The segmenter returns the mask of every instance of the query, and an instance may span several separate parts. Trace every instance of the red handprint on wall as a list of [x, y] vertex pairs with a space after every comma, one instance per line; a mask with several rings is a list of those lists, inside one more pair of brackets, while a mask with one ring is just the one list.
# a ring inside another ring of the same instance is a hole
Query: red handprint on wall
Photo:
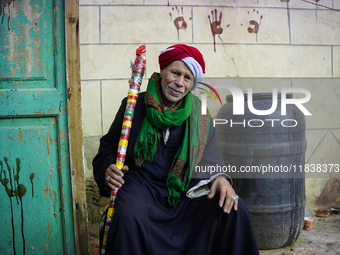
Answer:
[[[178, 38], [179, 41], [179, 30], [181, 29], [186, 30], [187, 26], [187, 25], [186, 21], [185, 21], [183, 16], [178, 16], [179, 17], [175, 18], [173, 22], [177, 30]], [[181, 14], [183, 15], [183, 7], [179, 8], [176, 5], [175, 9], [173, 6], [172, 11], [175, 13], [173, 14], [181, 15]], [[173, 13], [169, 12], [170, 19], [172, 20], [172, 14]]]
[[[249, 28], [248, 26], [247, 30], [249, 33], [253, 33], [256, 34], [256, 43], [257, 41], [257, 35], [259, 31], [259, 26], [260, 28], [261, 21], [263, 18], [263, 17], [261, 14], [259, 17], [259, 22], [258, 22], [254, 20], [253, 19], [249, 21]], [[256, 11], [254, 8], [252, 12], [257, 14], [257, 16], [259, 15], [259, 11]], [[249, 14], [250, 14], [249, 10], [248, 13]]]
[[208, 17], [210, 23], [211, 31], [213, 36], [214, 44], [214, 50], [216, 53], [216, 45], [215, 36], [221, 34], [222, 34], [223, 30], [222, 26], [221, 28], [222, 12], [220, 12], [219, 21], [217, 18], [217, 9], [211, 11], [212, 16], [211, 18], [209, 14]]
[[[317, 14], [318, 4], [317, 7], [315, 11], [315, 16], [317, 21]], [[314, 0], [316, 4], [321, 0]]]

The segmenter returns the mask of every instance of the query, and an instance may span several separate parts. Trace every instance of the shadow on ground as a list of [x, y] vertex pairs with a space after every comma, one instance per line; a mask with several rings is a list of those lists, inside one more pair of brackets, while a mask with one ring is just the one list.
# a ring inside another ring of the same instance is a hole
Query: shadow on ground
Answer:
[[[320, 254], [340, 255], [340, 214], [321, 218], [319, 217], [314, 217], [313, 227], [311, 231], [304, 231], [303, 229], [301, 234], [297, 241], [292, 245], [284, 248], [273, 250], [260, 250], [260, 255], [322, 255]], [[89, 223], [90, 241], [90, 255], [99, 255], [99, 242], [98, 238], [99, 224], [95, 223]]]

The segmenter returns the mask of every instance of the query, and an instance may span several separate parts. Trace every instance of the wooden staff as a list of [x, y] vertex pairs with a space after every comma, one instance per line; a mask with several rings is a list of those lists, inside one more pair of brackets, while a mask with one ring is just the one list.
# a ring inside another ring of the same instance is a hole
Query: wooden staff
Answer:
[[[132, 124], [136, 102], [137, 100], [144, 73], [146, 61], [145, 56], [145, 45], [139, 47], [136, 51], [136, 58], [133, 66], [132, 67], [132, 76], [129, 82], [130, 89], [128, 95], [127, 103], [123, 121], [120, 139], [118, 146], [118, 150], [117, 154], [116, 165], [118, 169], [122, 170], [124, 165], [125, 159], [128, 143], [129, 135]], [[107, 242], [107, 237], [112, 218], [115, 210], [115, 202], [116, 198], [119, 188], [117, 187], [111, 191], [110, 203], [109, 208], [107, 213], [107, 217], [105, 225], [105, 230], [103, 238], [103, 242], [101, 252], [102, 255], [105, 255], [106, 244]]]

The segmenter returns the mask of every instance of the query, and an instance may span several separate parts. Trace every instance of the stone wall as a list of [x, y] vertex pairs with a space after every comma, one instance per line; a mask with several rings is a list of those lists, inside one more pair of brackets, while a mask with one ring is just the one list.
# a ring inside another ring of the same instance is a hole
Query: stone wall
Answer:
[[[128, 80], [131, 75], [130, 60], [134, 60], [136, 47], [145, 43], [147, 50], [146, 78], [159, 69], [157, 60], [160, 51], [173, 44], [184, 43], [197, 47], [204, 55], [207, 64], [205, 82], [213, 86], [217, 84], [234, 84], [246, 92], [248, 87], [252, 87], [254, 92], [271, 92], [273, 87], [307, 88], [311, 93], [311, 100], [304, 105], [313, 115], [306, 117], [307, 128], [306, 137], [308, 146], [306, 154], [306, 164], [340, 164], [340, 99], [340, 12], [340, 1], [332, 0], [188, 0], [80, 0], [80, 27], [82, 98], [84, 141], [86, 165], [86, 176], [89, 183], [93, 180], [91, 162], [97, 151], [100, 137], [106, 133], [122, 100], [128, 92]], [[313, 206], [333, 176], [326, 174], [323, 179], [313, 178], [306, 180], [307, 206]], [[215, 116], [219, 108], [213, 102], [208, 100], [209, 111]], [[230, 91], [226, 90], [217, 90], [223, 100]], [[89, 206], [95, 201], [104, 202], [100, 199], [92, 196]], [[142, 90], [146, 88], [146, 79], [144, 79]], [[97, 214], [91, 218], [97, 220]]]

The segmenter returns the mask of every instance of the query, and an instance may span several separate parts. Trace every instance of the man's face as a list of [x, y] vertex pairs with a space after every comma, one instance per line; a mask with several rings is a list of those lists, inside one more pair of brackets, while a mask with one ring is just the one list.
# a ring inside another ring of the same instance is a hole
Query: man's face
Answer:
[[160, 71], [162, 92], [163, 92], [164, 105], [168, 107], [179, 101], [181, 99], [190, 91], [194, 84], [194, 77], [192, 73], [185, 63], [180, 60], [176, 60]]

